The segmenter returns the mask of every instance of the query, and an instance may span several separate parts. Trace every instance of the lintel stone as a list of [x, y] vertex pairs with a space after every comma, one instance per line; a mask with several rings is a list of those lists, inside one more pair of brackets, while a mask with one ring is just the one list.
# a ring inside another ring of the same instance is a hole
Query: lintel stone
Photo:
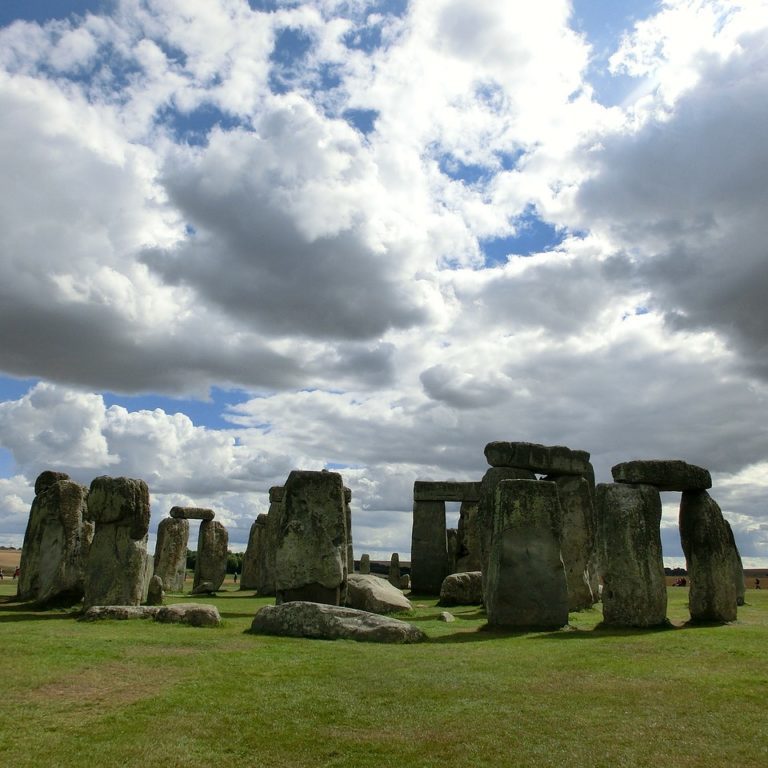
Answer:
[[572, 475], [584, 475], [591, 472], [590, 455], [587, 451], [573, 450], [563, 446], [548, 446], [526, 442], [517, 442], [495, 441], [486, 445], [484, 452], [489, 465], [493, 467], [509, 467], [529, 470], [539, 474]]
[[186, 507], [175, 506], [170, 509], [170, 517], [180, 519], [209, 521], [214, 519], [215, 515], [213, 510], [204, 508]]
[[481, 482], [431, 481], [414, 481], [414, 501], [446, 501], [450, 502], [479, 501], [481, 490]]
[[709, 471], [699, 466], [693, 465], [681, 460], [634, 460], [615, 465], [611, 470], [613, 478], [616, 483], [632, 484], [645, 484], [654, 486], [660, 491], [685, 491], [706, 490], [712, 487], [711, 477]]

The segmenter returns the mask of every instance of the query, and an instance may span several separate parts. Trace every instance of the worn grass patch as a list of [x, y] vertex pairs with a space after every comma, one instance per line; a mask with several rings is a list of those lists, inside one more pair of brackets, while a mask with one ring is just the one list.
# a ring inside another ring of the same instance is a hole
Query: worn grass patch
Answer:
[[572, 615], [569, 631], [509, 634], [484, 630], [484, 614], [474, 606], [451, 609], [457, 621], [445, 624], [433, 599], [417, 596], [412, 620], [428, 634], [430, 642], [407, 647], [255, 636], [246, 632], [257, 609], [271, 600], [233, 591], [210, 597], [171, 596], [170, 602], [214, 602], [225, 619], [221, 629], [201, 629], [143, 621], [78, 622], [73, 611], [35, 611], [12, 602], [0, 602], [0, 679], [5, 693], [0, 700], [0, 752], [11, 756], [15, 766], [129, 766], [151, 764], [189, 768], [233, 763], [244, 766], [355, 766], [381, 764], [416, 766], [657, 766], [670, 763], [683, 767], [726, 765], [748, 768], [768, 765], [764, 702], [768, 684], [768, 593], [749, 592], [736, 624], [722, 627], [687, 626], [686, 589], [670, 589], [670, 628], [652, 631], [619, 631], [601, 627], [599, 609]]

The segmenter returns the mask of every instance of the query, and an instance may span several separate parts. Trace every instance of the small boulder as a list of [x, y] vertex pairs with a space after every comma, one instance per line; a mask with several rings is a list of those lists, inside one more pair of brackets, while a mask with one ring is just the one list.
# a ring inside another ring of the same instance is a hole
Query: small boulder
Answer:
[[468, 605], [482, 605], [482, 575], [480, 571], [472, 571], [451, 574], [445, 578], [441, 586], [439, 602], [439, 606]]
[[212, 581], [205, 581], [194, 587], [190, 594], [194, 595], [203, 594], [215, 594], [217, 591]]
[[454, 622], [456, 620], [454, 615], [449, 612], [445, 611], [441, 612], [438, 618], [441, 621], [448, 623]]
[[418, 627], [396, 619], [350, 608], [303, 601], [294, 601], [273, 606], [265, 606], [255, 615], [250, 631], [257, 634], [324, 639], [350, 639], [354, 641], [402, 644], [421, 642], [428, 638]]
[[412, 610], [412, 605], [399, 589], [391, 585], [389, 581], [372, 574], [350, 574], [347, 583], [347, 602], [349, 607], [377, 614], [386, 614], [396, 612]]

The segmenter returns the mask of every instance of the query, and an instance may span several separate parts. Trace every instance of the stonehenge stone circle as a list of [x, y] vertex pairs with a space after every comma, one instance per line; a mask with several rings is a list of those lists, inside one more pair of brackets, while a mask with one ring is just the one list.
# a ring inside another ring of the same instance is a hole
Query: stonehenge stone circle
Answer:
[[493, 524], [485, 585], [485, 603], [489, 625], [510, 628], [559, 628], [568, 623], [568, 594], [565, 572], [560, 552], [560, 507], [555, 483], [535, 480], [503, 480], [498, 485], [492, 519]]
[[220, 589], [226, 575], [228, 540], [228, 534], [226, 528], [218, 521], [207, 519], [203, 519], [200, 525], [194, 575], [193, 590], [206, 582], [211, 582], [214, 591]]
[[695, 622], [730, 622], [737, 619], [737, 589], [733, 566], [733, 550], [730, 533], [718, 505], [705, 490], [683, 492], [679, 512], [679, 529], [688, 572], [689, 594], [689, 608], [691, 620]]
[[32, 503], [22, 549], [17, 595], [19, 600], [36, 602], [42, 604], [58, 601], [78, 602], [84, 594], [85, 565], [93, 536], [93, 523], [88, 520], [87, 501], [88, 489], [70, 480], [65, 473], [46, 471], [39, 475], [35, 484], [36, 495]]
[[189, 519], [169, 517], [160, 521], [157, 531], [156, 547], [154, 557], [154, 574], [161, 578], [164, 590], [171, 592], [182, 592], [184, 588], [189, 534]]
[[679, 460], [635, 460], [614, 465], [611, 471], [615, 483], [640, 484], [652, 485], [660, 491], [672, 491], [705, 490], [711, 488], [712, 483], [709, 471], [701, 467]]
[[596, 491], [596, 505], [598, 526], [599, 560], [603, 585], [602, 597], [604, 621], [606, 625], [625, 627], [650, 627], [666, 623], [667, 593], [660, 538], [661, 500], [658, 489], [652, 485], [598, 484]]
[[101, 476], [92, 481], [88, 497], [88, 513], [95, 523], [95, 530], [86, 566], [84, 604], [85, 609], [95, 605], [139, 605], [145, 600], [152, 569], [152, 561], [147, 552], [147, 536], [150, 517], [149, 491], [145, 482], [139, 479]]
[[333, 472], [296, 470], [291, 472], [286, 482], [275, 559], [275, 577], [276, 599], [277, 604], [298, 600], [305, 600], [339, 606], [345, 585], [348, 546], [343, 482], [340, 474]]

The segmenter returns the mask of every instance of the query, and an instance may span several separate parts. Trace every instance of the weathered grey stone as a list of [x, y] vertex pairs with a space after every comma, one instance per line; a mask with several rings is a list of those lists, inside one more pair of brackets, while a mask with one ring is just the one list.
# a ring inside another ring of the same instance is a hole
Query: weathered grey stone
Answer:
[[735, 622], [737, 615], [737, 593], [733, 570], [733, 551], [728, 530], [719, 507], [706, 491], [685, 491], [682, 495], [679, 513], [679, 526], [683, 551], [685, 555], [689, 586], [689, 608], [691, 620], [695, 622]]
[[209, 521], [214, 520], [215, 514], [213, 510], [205, 508], [173, 506], [170, 511], [170, 517], [178, 519]]
[[378, 614], [385, 614], [412, 610], [412, 605], [399, 589], [383, 578], [370, 574], [358, 574], [349, 574], [348, 581], [348, 596], [347, 605], [353, 608]]
[[516, 442], [496, 441], [485, 445], [485, 457], [491, 467], [509, 467], [529, 470], [539, 474], [574, 475], [583, 475], [591, 472], [590, 455], [587, 451], [573, 450], [563, 446], [548, 446], [526, 442]]
[[456, 572], [481, 571], [480, 542], [479, 509], [479, 502], [466, 501], [461, 504], [457, 533], [457, 546], [455, 568]]
[[164, 589], [169, 592], [182, 592], [184, 588], [189, 534], [189, 523], [187, 519], [173, 518], [169, 517], [160, 521], [157, 531], [156, 547], [154, 557], [154, 574], [160, 577]]
[[352, 533], [352, 518], [351, 507], [352, 493], [350, 488], [344, 486], [344, 503], [345, 519], [347, 542], [346, 573], [350, 574], [354, 573], [354, 557]]
[[438, 618], [441, 621], [448, 623], [455, 622], [455, 616], [449, 612], [445, 611], [441, 612]]
[[596, 492], [600, 573], [603, 583], [602, 597], [604, 621], [607, 625], [630, 627], [650, 627], [666, 623], [667, 593], [660, 538], [661, 502], [659, 490], [650, 485], [598, 484]]
[[198, 603], [179, 603], [171, 605], [164, 606], [157, 611], [153, 619], [160, 623], [181, 623], [196, 627], [218, 627], [221, 623], [221, 618], [218, 610], [214, 605]]
[[413, 591], [429, 594], [438, 594], [442, 581], [449, 571], [445, 510], [445, 503], [441, 501], [414, 501], [411, 548], [411, 577]]
[[399, 588], [401, 590], [411, 590], [411, 583], [410, 574], [402, 574], [400, 579]]
[[482, 586], [482, 575], [480, 571], [452, 573], [445, 578], [441, 586], [439, 602], [440, 606], [467, 605], [479, 605], [483, 603]]
[[652, 485], [661, 491], [705, 490], [711, 487], [712, 483], [709, 471], [701, 467], [679, 460], [635, 460], [614, 465], [611, 470], [613, 478], [616, 483]]
[[597, 587], [598, 583], [595, 529], [595, 515], [592, 495], [587, 478], [576, 476], [550, 476], [545, 479], [556, 483], [561, 511], [561, 555], [565, 569], [568, 588], [569, 611], [577, 611], [589, 608], [597, 601]]
[[359, 574], [370, 574], [371, 569], [370, 562], [370, 555], [366, 553], [361, 555], [359, 567]]
[[152, 574], [153, 561], [147, 552], [147, 533], [150, 516], [149, 493], [146, 483], [142, 480], [121, 477], [113, 478], [102, 476], [92, 480], [88, 497], [88, 513], [95, 523], [95, 530], [86, 566], [84, 604], [85, 609], [95, 605], [140, 605], [146, 598], [149, 578]]
[[242, 563], [242, 570], [240, 578], [240, 590], [258, 590], [261, 552], [264, 543], [267, 515], [261, 513], [252, 524], [249, 533], [249, 537]]
[[30, 600], [42, 604], [54, 602], [77, 602], [83, 597], [85, 565], [93, 534], [93, 524], [87, 520], [87, 489], [66, 478], [54, 479], [64, 474], [47, 471], [41, 474], [34, 486], [39, 489], [32, 504], [24, 539], [20, 563], [20, 575], [17, 586], [18, 600]]
[[282, 503], [284, 500], [285, 490], [285, 486], [272, 486], [269, 490], [269, 497], [270, 503]]
[[390, 584], [394, 587], [399, 590], [400, 577], [401, 575], [400, 568], [399, 553], [392, 553], [390, 561], [388, 579]]
[[743, 606], [745, 602], [745, 586], [743, 562], [736, 544], [732, 529], [728, 521], [724, 520], [730, 541], [732, 566], [737, 598], [737, 606]]
[[259, 595], [264, 596], [274, 596], [276, 591], [275, 586], [275, 578], [276, 568], [275, 564], [278, 535], [283, 512], [284, 486], [272, 486], [269, 491], [270, 504], [268, 513], [264, 521], [263, 539], [260, 545], [260, 551], [258, 561], [258, 582], [256, 588]]
[[217, 588], [212, 581], [204, 581], [199, 584], [193, 587], [190, 593], [191, 595], [208, 594], [216, 594]]
[[452, 573], [456, 571], [456, 566], [458, 551], [458, 528], [448, 528], [446, 531], [446, 537], [448, 560], [448, 572]]
[[430, 501], [461, 502], [465, 501], [476, 502], [480, 499], [481, 487], [480, 482], [433, 481], [415, 481], [413, 493], [414, 501]]
[[295, 601], [273, 606], [265, 606], [256, 614], [251, 627], [252, 633], [322, 639], [349, 639], [358, 641], [401, 644], [421, 642], [428, 638], [419, 628], [400, 620], [350, 608], [304, 601]]
[[153, 619], [160, 609], [160, 606], [132, 605], [95, 605], [86, 609], [80, 617], [81, 621], [112, 620], [149, 619]]
[[228, 534], [226, 529], [220, 522], [211, 520], [203, 520], [200, 525], [194, 576], [193, 588], [197, 587], [204, 582], [211, 582], [215, 591], [220, 588], [226, 575], [228, 544]]
[[41, 494], [51, 486], [61, 480], [71, 480], [70, 476], [66, 473], [49, 470], [44, 470], [36, 479], [34, 489], [36, 496]]
[[490, 554], [485, 587], [485, 602], [489, 625], [516, 628], [557, 628], [568, 623], [568, 597], [565, 573], [560, 553], [560, 509], [556, 484], [550, 482], [527, 480], [504, 480], [497, 486]]
[[281, 522], [277, 540], [275, 585], [277, 603], [306, 600], [334, 605], [339, 605], [345, 584], [347, 548], [343, 484], [341, 474], [325, 471], [292, 471], [286, 483]]
[[499, 483], [504, 480], [515, 479], [525, 479], [536, 480], [535, 474], [531, 470], [505, 467], [491, 467], [486, 472], [481, 481], [481, 495], [477, 515], [477, 529], [479, 536], [480, 569], [484, 574], [487, 570], [490, 553], [490, 541], [493, 528], [493, 518], [496, 496], [496, 491]]
[[163, 604], [165, 596], [163, 588], [163, 580], [157, 575], [153, 575], [149, 581], [149, 584], [147, 593], [146, 604], [150, 606], [158, 606]]

